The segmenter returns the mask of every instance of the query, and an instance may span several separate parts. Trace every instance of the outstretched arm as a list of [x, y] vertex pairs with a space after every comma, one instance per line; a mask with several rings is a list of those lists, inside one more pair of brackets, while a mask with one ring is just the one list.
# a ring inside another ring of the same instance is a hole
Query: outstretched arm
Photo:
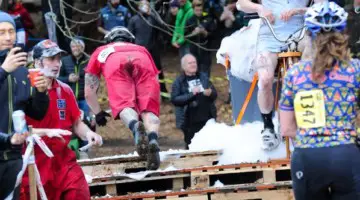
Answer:
[[77, 119], [73, 125], [73, 127], [74, 133], [83, 140], [86, 141], [86, 140], [90, 143], [100, 146], [102, 145], [102, 137], [94, 132], [79, 118], [78, 121]]
[[99, 78], [95, 75], [88, 73], [86, 73], [85, 76], [85, 97], [88, 104], [90, 108], [95, 115], [99, 113], [101, 110], [100, 106], [98, 102], [97, 90], [99, 87], [100, 82]]
[[241, 8], [241, 12], [242, 11], [246, 13], [259, 13], [263, 7], [262, 6], [261, 4], [254, 3], [250, 0], [238, 0], [237, 3], [238, 4], [239, 4]]

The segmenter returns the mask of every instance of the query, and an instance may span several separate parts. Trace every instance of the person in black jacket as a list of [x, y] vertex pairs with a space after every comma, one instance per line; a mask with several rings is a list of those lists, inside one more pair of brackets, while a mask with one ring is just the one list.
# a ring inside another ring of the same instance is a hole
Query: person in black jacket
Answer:
[[216, 110], [215, 101], [217, 97], [217, 93], [215, 87], [214, 87], [206, 74], [197, 71], [197, 64], [196, 59], [192, 54], [187, 54], [181, 59], [181, 63], [184, 73], [178, 77], [176, 79], [172, 86], [171, 101], [176, 107], [176, 126], [182, 130], [184, 134], [184, 140], [186, 144], [186, 150], [191, 142], [191, 140], [194, 136], [194, 134], [200, 131], [209, 119], [214, 118], [216, 119]]
[[[90, 113], [90, 109], [85, 99], [84, 91], [85, 79], [85, 72], [84, 70], [88, 64], [89, 58], [84, 52], [85, 48], [85, 44], [83, 40], [75, 38], [71, 41], [70, 46], [72, 54], [66, 56], [62, 58], [62, 65], [58, 79], [63, 82], [67, 84], [71, 87], [73, 91], [79, 107], [84, 113], [83, 121], [92, 131], [96, 131], [96, 127], [95, 120]], [[72, 140], [78, 140], [79, 144], [80, 144], [80, 148], [88, 144], [88, 142], [81, 140], [78, 136], [74, 135]], [[87, 156], [86, 152], [79, 152], [81, 156], [77, 158], [86, 158]], [[77, 149], [74, 150], [77, 151]]]
[[[164, 77], [160, 55], [160, 51], [158, 42], [159, 30], [153, 27], [161, 27], [161, 23], [157, 20], [157, 16], [151, 12], [150, 6], [148, 1], [142, 0], [139, 4], [138, 8], [139, 12], [138, 14], [134, 16], [129, 20], [128, 29], [135, 37], [135, 44], [140, 45], [144, 47], [148, 50], [152, 57], [157, 68], [160, 72], [159, 77], [160, 80], [164, 80]], [[166, 84], [162, 81], [160, 84], [160, 88], [161, 92], [167, 93]]]
[[89, 116], [89, 107], [86, 102], [84, 94], [85, 74], [84, 70], [88, 64], [89, 58], [88, 56], [84, 54], [85, 44], [83, 40], [77, 39], [73, 39], [70, 44], [72, 54], [62, 58], [62, 65], [58, 79], [63, 82], [69, 85], [72, 89], [75, 95], [79, 108], [84, 111], [84, 116]]
[[216, 24], [213, 18], [207, 13], [203, 13], [203, 4], [193, 4], [194, 15], [185, 23], [187, 28], [185, 34], [187, 37], [187, 39], [197, 44], [190, 43], [190, 53], [196, 57], [199, 67], [199, 71], [206, 73], [209, 78], [210, 76], [211, 68], [211, 52], [203, 48], [210, 48], [210, 42], [209, 38], [211, 34], [216, 28]]
[[[18, 172], [21, 170], [22, 166], [21, 144], [25, 141], [26, 134], [22, 136], [14, 132], [12, 117], [13, 111], [19, 110], [23, 110], [25, 114], [39, 120], [45, 116], [49, 103], [49, 99], [46, 93], [46, 81], [44, 76], [40, 75], [35, 83], [36, 89], [30, 88], [30, 82], [28, 78], [28, 71], [25, 67], [27, 59], [27, 54], [21, 51], [19, 47], [13, 48], [16, 38], [16, 28], [15, 23], [12, 17], [4, 12], [0, 12], [0, 71], [0, 108], [1, 112], [0, 123], [0, 193], [0, 199], [4, 199], [13, 191]], [[19, 194], [19, 187], [14, 192], [14, 199], [17, 199]]]

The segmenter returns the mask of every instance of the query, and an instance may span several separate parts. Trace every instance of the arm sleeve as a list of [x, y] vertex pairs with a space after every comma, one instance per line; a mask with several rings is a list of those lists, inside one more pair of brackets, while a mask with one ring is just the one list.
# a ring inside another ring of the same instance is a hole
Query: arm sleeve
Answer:
[[47, 95], [47, 91], [45, 92], [39, 92], [35, 89], [31, 88], [34, 92], [34, 96], [30, 98], [26, 106], [25, 111], [26, 115], [27, 115], [33, 119], [38, 120], [42, 120], [45, 116], [47, 112], [49, 105], [49, 96]]
[[101, 69], [101, 65], [97, 58], [99, 54], [99, 49], [97, 49], [91, 56], [89, 60], [88, 64], [85, 70], [86, 73], [88, 73], [98, 76], [100, 79]]
[[176, 80], [173, 84], [172, 86], [171, 101], [175, 106], [180, 106], [180, 107], [184, 106], [188, 104], [195, 99], [196, 96], [191, 93], [181, 94], [180, 80]]
[[294, 109], [294, 104], [293, 106], [294, 98], [294, 94], [293, 87], [292, 76], [289, 70], [284, 79], [283, 85], [280, 98], [279, 107], [281, 110], [288, 111], [293, 111]]
[[9, 73], [5, 71], [1, 66], [0, 69], [0, 89], [4, 83], [4, 82], [7, 77]]
[[11, 140], [12, 134], [8, 134], [0, 132], [0, 144], [1, 146], [5, 146], [5, 148], [7, 148], [11, 147], [10, 138]]
[[180, 22], [180, 18], [183, 16], [180, 16], [182, 11], [179, 10], [176, 16], [175, 27], [173, 31], [172, 43], [176, 43], [177, 42], [178, 34], [179, 36]]
[[192, 11], [188, 11], [185, 15], [183, 20], [180, 25], [179, 33], [179, 37], [177, 41], [178, 44], [180, 45], [184, 43], [185, 43], [185, 39], [184, 35], [186, 28], [186, 23], [193, 15], [193, 11], [191, 10]]

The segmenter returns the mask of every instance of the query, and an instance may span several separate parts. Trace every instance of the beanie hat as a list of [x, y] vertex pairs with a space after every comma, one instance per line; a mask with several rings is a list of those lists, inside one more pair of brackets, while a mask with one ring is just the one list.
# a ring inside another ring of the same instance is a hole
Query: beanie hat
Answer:
[[14, 27], [15, 29], [16, 27], [15, 22], [13, 18], [14, 17], [12, 17], [8, 14], [4, 12], [0, 11], [0, 23], [3, 22], [7, 22], [13, 25]]
[[170, 7], [180, 7], [180, 5], [178, 1], [176, 0], [171, 0], [170, 3]]

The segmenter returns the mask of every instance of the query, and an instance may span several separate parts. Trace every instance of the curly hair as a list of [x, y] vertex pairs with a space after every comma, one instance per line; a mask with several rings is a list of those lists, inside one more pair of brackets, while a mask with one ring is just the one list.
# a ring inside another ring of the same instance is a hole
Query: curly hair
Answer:
[[312, 70], [312, 76], [314, 81], [319, 83], [321, 79], [324, 74], [325, 70], [329, 70], [333, 68], [336, 62], [347, 62], [351, 60], [350, 50], [348, 46], [348, 37], [345, 33], [335, 32], [330, 32], [326, 33], [321, 33], [317, 35], [314, 42], [316, 47], [315, 51], [315, 55]]

